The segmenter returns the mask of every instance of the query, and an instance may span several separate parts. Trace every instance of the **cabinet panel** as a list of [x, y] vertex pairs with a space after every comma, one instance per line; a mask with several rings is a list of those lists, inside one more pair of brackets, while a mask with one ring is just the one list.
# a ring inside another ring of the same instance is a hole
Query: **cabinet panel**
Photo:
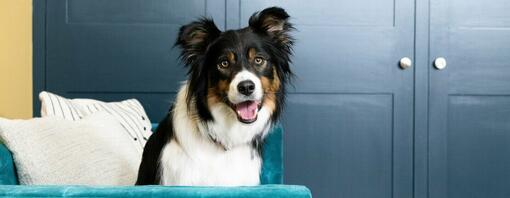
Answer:
[[510, 152], [510, 115], [510, 96], [484, 96], [462, 95], [450, 95], [448, 106], [447, 150], [446, 154], [447, 158], [447, 174], [448, 198], [491, 197], [510, 197], [510, 192], [507, 187], [510, 182], [510, 158], [506, 157]]
[[183, 24], [195, 19], [199, 15], [206, 15], [207, 0], [201, 0], [174, 1], [160, 0], [143, 1], [135, 0], [110, 0], [106, 1], [98, 0], [66, 0], [66, 13], [67, 23], [79, 24], [166, 24], [174, 24], [178, 25]]
[[[287, 10], [299, 10], [306, 6], [306, 12], [295, 12], [291, 17], [296, 20], [295, 24], [314, 26], [377, 26], [394, 27], [395, 12], [395, 0], [373, 0], [351, 1], [319, 1], [316, 3], [311, 3], [305, 0], [296, 0], [294, 1], [286, 1], [278, 2], [278, 6], [285, 8]], [[256, 12], [258, 7], [251, 6], [255, 3], [245, 0], [241, 0], [241, 9], [240, 15], [244, 18]], [[275, 1], [269, 0], [257, 1], [255, 4], [272, 5]]]
[[106, 100], [117, 100], [122, 96], [139, 97], [153, 121], [157, 122], [166, 112], [172, 99], [166, 97], [174, 95], [186, 75], [185, 69], [178, 59], [179, 49], [173, 47], [180, 27], [204, 15], [213, 16], [217, 25], [222, 30], [225, 26], [225, 1], [200, 0], [184, 1], [171, 1], [157, 0], [153, 1], [117, 0], [106, 1], [92, 0], [67, 0], [65, 1], [45, 1], [44, 57], [43, 82], [44, 86], [37, 86], [36, 95], [41, 88], [69, 97], [77, 96], [99, 98]]
[[468, 1], [464, 0], [450, 0], [448, 5], [450, 9], [451, 15], [450, 23], [450, 27], [466, 27], [489, 28], [510, 28], [510, 12], [507, 11], [510, 10], [510, 3], [506, 0], [489, 0], [491, 1], [471, 0]]
[[291, 94], [287, 101], [288, 107], [284, 118], [285, 132], [285, 167], [286, 183], [292, 183], [297, 182], [305, 185], [312, 189], [314, 197], [356, 197], [392, 197], [393, 161], [393, 96], [389, 94]]
[[505, 185], [509, 182], [507, 174], [509, 161], [503, 156], [508, 156], [510, 149], [507, 145], [510, 136], [508, 123], [510, 116], [509, 102], [510, 88], [510, 59], [507, 54], [510, 49], [510, 31], [508, 27], [510, 20], [510, 15], [507, 11], [510, 5], [507, 1], [447, 0], [430, 0], [430, 59], [431, 63], [436, 57], [445, 57], [447, 64], [446, 68], [442, 70], [433, 69], [431, 64], [430, 76], [429, 143], [429, 197], [439, 198], [474, 197], [506, 197], [510, 196], [510, 191]]

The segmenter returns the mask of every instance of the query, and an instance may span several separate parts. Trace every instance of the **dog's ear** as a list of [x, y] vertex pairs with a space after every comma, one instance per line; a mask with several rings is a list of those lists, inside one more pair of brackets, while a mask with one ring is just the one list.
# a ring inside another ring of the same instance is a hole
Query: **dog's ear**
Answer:
[[218, 38], [221, 32], [217, 27], [212, 19], [204, 18], [199, 20], [183, 26], [180, 29], [178, 37], [175, 45], [182, 48], [181, 59], [188, 65], [195, 61], [197, 57], [204, 54], [209, 44], [210, 44], [217, 38]]
[[194, 98], [196, 102], [195, 107], [203, 120], [211, 120], [212, 116], [208, 110], [206, 99], [208, 82], [207, 80], [206, 72], [203, 72], [204, 68], [202, 62], [204, 59], [206, 51], [209, 45], [220, 36], [221, 32], [214, 23], [212, 19], [203, 18], [199, 20], [183, 26], [180, 29], [178, 37], [175, 45], [180, 47], [182, 51], [180, 56], [182, 61], [188, 66], [188, 75], [189, 79], [188, 93], [186, 97], [187, 104], [191, 106]]
[[263, 10], [252, 15], [249, 20], [249, 27], [256, 33], [268, 36], [272, 39], [272, 45], [268, 48], [273, 56], [272, 61], [279, 67], [276, 67], [280, 80], [284, 82], [292, 76], [292, 73], [289, 66], [290, 60], [290, 56], [292, 53], [292, 48], [294, 40], [290, 33], [294, 29], [291, 23], [288, 21], [290, 17], [284, 9], [277, 7], [271, 7]]
[[288, 22], [289, 17], [290, 17], [284, 9], [277, 7], [271, 7], [263, 10], [252, 15], [249, 20], [249, 26], [256, 32], [266, 34], [270, 36], [274, 39], [281, 44], [289, 45], [292, 45], [293, 38], [289, 35], [289, 31], [293, 30], [292, 24]]

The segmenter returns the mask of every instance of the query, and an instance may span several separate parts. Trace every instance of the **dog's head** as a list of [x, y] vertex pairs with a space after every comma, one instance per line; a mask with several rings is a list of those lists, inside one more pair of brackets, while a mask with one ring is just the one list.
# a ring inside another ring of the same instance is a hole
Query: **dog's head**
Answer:
[[293, 29], [288, 20], [289, 16], [282, 8], [272, 7], [252, 15], [249, 20], [249, 26], [239, 30], [230, 30], [223, 32], [218, 29], [212, 20], [204, 18], [181, 27], [176, 45], [182, 48], [181, 58], [188, 68], [188, 91], [187, 99], [188, 105], [194, 105], [200, 119], [207, 121], [214, 120], [209, 108], [217, 105], [227, 105], [237, 116], [238, 121], [247, 124], [257, 121], [257, 113], [263, 106], [271, 112], [271, 119], [276, 120], [281, 112], [285, 95], [285, 86], [292, 74], [289, 66], [293, 39], [288, 33]]

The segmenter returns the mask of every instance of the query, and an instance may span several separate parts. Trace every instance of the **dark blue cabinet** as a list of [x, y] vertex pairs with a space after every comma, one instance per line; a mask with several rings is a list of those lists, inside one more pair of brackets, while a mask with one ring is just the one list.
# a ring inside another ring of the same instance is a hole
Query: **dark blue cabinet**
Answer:
[[[105, 100], [117, 100], [134, 97], [140, 99], [153, 121], [158, 121], [166, 112], [181, 82], [185, 77], [185, 70], [178, 60], [178, 49], [172, 47], [179, 27], [203, 15], [212, 17], [220, 29], [234, 29], [246, 26], [250, 14], [269, 6], [281, 6], [289, 12], [297, 29], [295, 51], [292, 67], [296, 75], [293, 87], [289, 92], [283, 123], [285, 127], [285, 183], [308, 185], [316, 197], [391, 197], [398, 198], [510, 197], [510, 169], [510, 111], [510, 3], [504, 0], [485, 1], [477, 0], [371, 0], [349, 1], [345, 0], [289, 1], [263, 0], [259, 1], [239, 0], [192, 0], [182, 1], [160, 0], [145, 1], [137, 0], [36, 0], [34, 4], [34, 109], [38, 113], [37, 93], [42, 90], [49, 90], [68, 97], [87, 97]], [[441, 70], [435, 69], [433, 61], [439, 57], [445, 57], [448, 66]], [[398, 60], [407, 56], [414, 62], [410, 68], [400, 69]]]
[[185, 79], [185, 70], [178, 60], [179, 50], [172, 48], [176, 39], [177, 33], [181, 25], [185, 24], [203, 15], [208, 15], [214, 17], [218, 27], [225, 27], [225, 5], [209, 0], [195, 0], [179, 1], [157, 0], [148, 2], [137, 0], [59, 0], [57, 1], [45, 1], [46, 25], [45, 30], [46, 46], [45, 53], [44, 88], [58, 93], [68, 97], [89, 97], [107, 100], [118, 100], [131, 97], [140, 99], [152, 119], [156, 122], [166, 113], [181, 81]]
[[443, 70], [431, 69], [430, 74], [430, 99], [429, 160], [429, 187], [430, 197], [445, 198], [463, 198], [486, 197], [497, 198], [510, 197], [510, 35], [510, 2], [503, 0], [486, 1], [462, 0], [431, 0], [430, 43], [430, 61], [438, 57], [444, 57], [448, 64]]

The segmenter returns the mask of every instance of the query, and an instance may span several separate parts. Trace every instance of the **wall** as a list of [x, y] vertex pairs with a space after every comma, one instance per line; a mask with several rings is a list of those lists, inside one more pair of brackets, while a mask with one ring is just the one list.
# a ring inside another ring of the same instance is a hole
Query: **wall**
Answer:
[[0, 117], [15, 118], [28, 118], [32, 117], [32, 0], [0, 0]]

